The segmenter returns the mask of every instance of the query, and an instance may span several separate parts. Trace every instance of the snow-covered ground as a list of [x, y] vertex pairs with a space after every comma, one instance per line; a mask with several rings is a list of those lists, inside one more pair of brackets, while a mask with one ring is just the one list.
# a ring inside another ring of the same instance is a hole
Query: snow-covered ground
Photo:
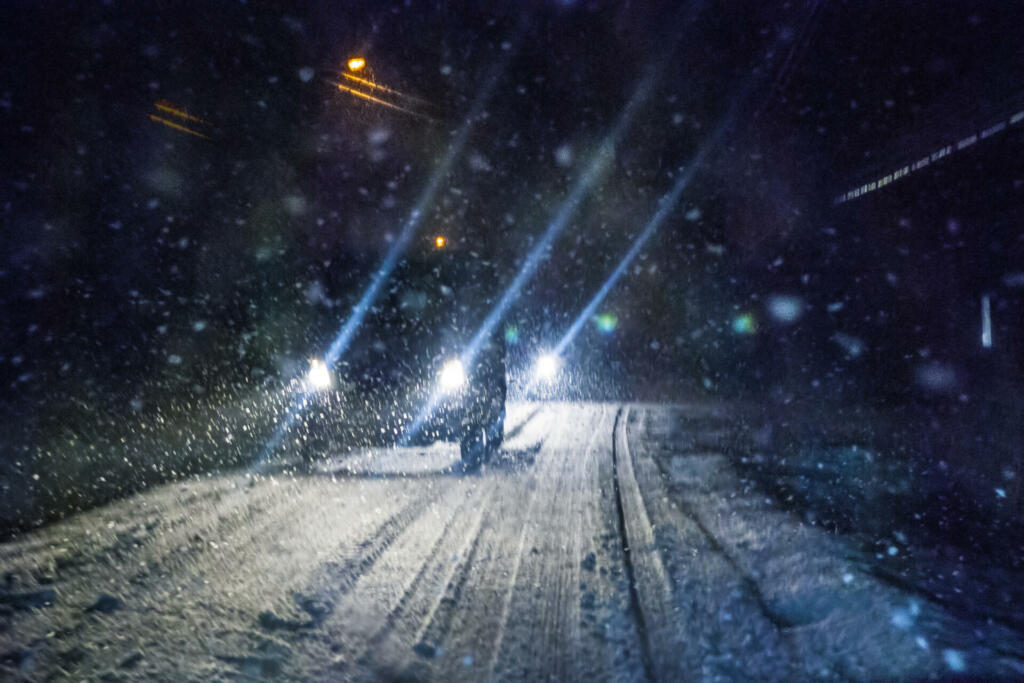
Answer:
[[835, 534], [787, 505], [745, 470], [745, 462], [773, 457], [744, 439], [735, 414], [726, 405], [637, 405], [548, 403], [510, 406], [504, 457], [478, 474], [460, 474], [455, 445], [336, 453], [314, 466], [209, 476], [169, 484], [35, 530], [0, 546], [0, 673], [13, 679], [198, 680], [248, 679], [629, 680], [988, 677], [1024, 675], [1024, 640], [1008, 623], [973, 618], [908, 580], [901, 584], [880, 574], [856, 533]]

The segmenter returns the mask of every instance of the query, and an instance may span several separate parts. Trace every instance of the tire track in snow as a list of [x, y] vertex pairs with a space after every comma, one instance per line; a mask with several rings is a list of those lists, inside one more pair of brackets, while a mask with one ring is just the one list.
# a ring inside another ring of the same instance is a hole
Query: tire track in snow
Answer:
[[[544, 456], [535, 463], [534, 480], [528, 503], [520, 518], [522, 527], [518, 539], [512, 567], [502, 595], [502, 607], [487, 669], [487, 679], [492, 680], [499, 675], [499, 665], [504, 657], [510, 661], [523, 662], [521, 657], [508, 657], [508, 648], [543, 641], [549, 646], [543, 651], [550, 655], [568, 655], [567, 647], [558, 648], [562, 629], [558, 626], [567, 626], [575, 638], [570, 636], [571, 645], [579, 645], [579, 594], [576, 581], [567, 586], [561, 571], [556, 571], [547, 584], [549, 592], [543, 605], [531, 607], [526, 611], [542, 617], [540, 622], [524, 618], [512, 619], [516, 595], [535, 594], [534, 585], [524, 586], [523, 567], [538, 564], [545, 571], [554, 568], [541, 556], [527, 558], [527, 547], [537, 550], [532, 540], [538, 528], [545, 529], [550, 526], [560, 530], [559, 524], [566, 516], [559, 517], [558, 512], [571, 505], [572, 497], [559, 496], [566, 483], [573, 483], [581, 465], [576, 452], [571, 452], [546, 438]], [[547, 412], [551, 417], [548, 434], [552, 428], [563, 430], [574, 407], [562, 404], [550, 407]], [[602, 437], [601, 429], [589, 429], [586, 443], [582, 449], [585, 458], [594, 453], [594, 444]], [[514, 622], [513, 630], [528, 626], [530, 630], [511, 645], [507, 636], [510, 622]], [[582, 558], [570, 555], [566, 560], [572, 564], [571, 572], [578, 570], [578, 564]], [[537, 510], [540, 503], [550, 508], [546, 517]], [[571, 441], [580, 434], [571, 434], [566, 431], [561, 435]], [[588, 411], [587, 417], [599, 423], [604, 420], [594, 418], [593, 411]], [[535, 660], [529, 668], [533, 671], [539, 664]]]
[[[374, 676], [387, 666], [388, 657], [385, 651], [399, 649], [399, 660], [416, 643], [420, 643], [443, 595], [442, 587], [449, 584], [456, 569], [454, 563], [441, 558], [453, 546], [458, 548], [457, 557], [466, 558], [467, 550], [478, 539], [486, 506], [478, 505], [495, 486], [478, 486], [470, 496], [466, 496], [455, 508], [427, 553], [419, 564], [419, 568], [405, 586], [401, 596], [388, 611], [381, 624], [358, 649], [353, 657], [356, 673]], [[431, 604], [422, 618], [416, 620], [416, 601], [424, 597], [431, 599]], [[464, 512], [471, 508], [475, 510], [461, 544], [457, 542], [465, 522]], [[413, 628], [413, 633], [404, 633], [409, 628]]]
[[508, 581], [503, 591], [503, 598], [497, 632], [492, 646], [487, 668], [487, 680], [493, 680], [505, 635], [507, 626], [510, 608], [525, 550], [527, 536], [530, 530], [529, 520], [532, 518], [533, 512], [538, 496], [539, 487], [534, 484], [525, 511], [524, 522], [517, 542], [513, 565]]
[[316, 614], [311, 614], [312, 620], [308, 626], [317, 626], [332, 615], [338, 600], [348, 594], [363, 576], [372, 570], [377, 561], [391, 546], [425, 511], [430, 506], [431, 498], [425, 490], [421, 495], [410, 500], [396, 512], [390, 515], [365, 538], [358, 543], [351, 555], [342, 561], [328, 561], [321, 568], [322, 577], [314, 581], [321, 586], [308, 591], [315, 596], [323, 603], [323, 609]]
[[624, 475], [620, 475], [618, 445], [620, 428], [624, 431], [623, 416], [628, 416], [628, 408], [621, 405], [615, 413], [612, 441], [612, 467], [613, 489], [618, 522], [617, 526], [628, 583], [630, 600], [630, 611], [636, 623], [641, 642], [644, 673], [647, 680], [657, 680], [654, 662], [651, 652], [651, 644], [643, 607], [639, 593], [636, 568], [634, 566], [630, 534], [627, 529], [626, 518], [621, 479]]
[[437, 595], [437, 599], [427, 616], [423, 621], [413, 649], [416, 653], [431, 659], [437, 650], [443, 647], [451, 628], [455, 612], [462, 607], [461, 598], [473, 567], [480, 544], [484, 512], [482, 510], [474, 527], [467, 537], [468, 542], [468, 552], [463, 548], [457, 571], [454, 567], [445, 584], [445, 590]]

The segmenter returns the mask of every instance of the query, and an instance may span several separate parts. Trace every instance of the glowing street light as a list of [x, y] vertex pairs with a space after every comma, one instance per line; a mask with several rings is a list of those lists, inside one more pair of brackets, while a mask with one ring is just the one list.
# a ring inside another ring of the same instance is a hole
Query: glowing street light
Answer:
[[360, 57], [349, 58], [347, 65], [348, 69], [355, 72], [360, 71], [365, 68], [366, 62], [364, 58]]
[[437, 249], [442, 249], [446, 247], [447, 243], [447, 238], [442, 235], [437, 235], [434, 239], [434, 244]]

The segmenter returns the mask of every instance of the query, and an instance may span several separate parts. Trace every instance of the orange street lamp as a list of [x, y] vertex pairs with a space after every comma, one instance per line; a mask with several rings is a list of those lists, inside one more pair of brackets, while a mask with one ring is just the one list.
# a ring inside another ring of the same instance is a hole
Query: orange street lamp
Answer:
[[365, 68], [366, 64], [366, 60], [361, 57], [356, 57], [348, 59], [347, 66], [350, 71], [360, 71]]
[[437, 249], [443, 249], [447, 244], [447, 239], [444, 235], [439, 235], [434, 238], [434, 244]]

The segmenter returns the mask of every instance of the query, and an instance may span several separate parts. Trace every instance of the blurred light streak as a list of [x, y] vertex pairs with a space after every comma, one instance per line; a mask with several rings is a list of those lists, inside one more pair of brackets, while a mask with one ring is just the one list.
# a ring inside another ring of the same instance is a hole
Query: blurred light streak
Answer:
[[211, 137], [196, 131], [170, 120], [152, 114], [148, 117], [153, 121], [162, 124], [173, 129], [199, 137], [210, 141]]
[[979, 132], [974, 132], [961, 138], [955, 143], [951, 141], [936, 148], [916, 160], [894, 168], [890, 172], [839, 195], [832, 201], [835, 206], [860, 197], [884, 187], [926, 167], [933, 163], [972, 146], [980, 140], [985, 140], [1006, 130], [1024, 120], [1024, 111], [1019, 111], [982, 128]]
[[982, 296], [981, 300], [982, 320], [982, 329], [981, 340], [983, 348], [992, 348], [993, 344], [992, 332], [991, 309], [990, 296], [987, 294]]
[[159, 111], [176, 116], [185, 120], [207, 125], [211, 125], [206, 121], [190, 114], [187, 111], [166, 100], [159, 100], [154, 105]]
[[[444, 157], [434, 170], [427, 184], [403, 225], [400, 235], [390, 248], [380, 266], [374, 274], [368, 287], [347, 318], [323, 358], [328, 369], [332, 369], [343, 356], [374, 301], [411, 241], [426, 211], [433, 202], [442, 185], [446, 180], [467, 142], [476, 120], [480, 117], [491, 98], [496, 86], [516, 51], [511, 48], [503, 51], [501, 58], [487, 71], [483, 85], [463, 123], [456, 133]], [[306, 392], [300, 392], [294, 398], [288, 413], [266, 444], [261, 455], [253, 464], [250, 469], [260, 468], [280, 446], [285, 436], [308, 402]], [[527, 25], [525, 16], [510, 44], [517, 45]]]
[[423, 104], [430, 105], [431, 103], [420, 98], [402, 92], [360, 77], [347, 73], [341, 73], [345, 79], [375, 90], [379, 90], [386, 93]]
[[407, 114], [415, 117], [432, 120], [429, 116], [401, 106], [350, 87], [340, 84], [335, 84], [339, 89], [364, 100], [390, 108]]

